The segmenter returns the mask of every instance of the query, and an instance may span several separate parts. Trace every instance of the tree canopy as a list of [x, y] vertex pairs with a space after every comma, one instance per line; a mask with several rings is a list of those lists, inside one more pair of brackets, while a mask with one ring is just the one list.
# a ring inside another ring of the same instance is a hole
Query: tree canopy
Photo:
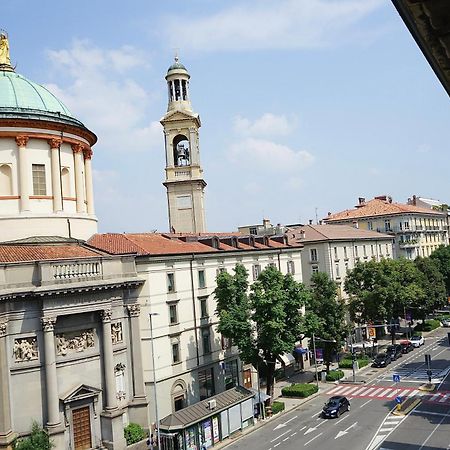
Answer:
[[270, 266], [263, 270], [249, 290], [247, 269], [239, 263], [234, 270], [234, 276], [225, 272], [218, 275], [215, 293], [217, 301], [217, 311], [219, 318], [218, 330], [226, 337], [231, 338], [234, 344], [238, 346], [242, 359], [257, 366], [259, 362], [264, 362], [267, 366], [267, 392], [273, 399], [273, 392], [275, 363], [283, 353], [292, 352], [301, 332], [301, 310], [308, 296], [308, 292], [304, 285], [295, 281], [290, 274], [284, 275], [274, 267]]
[[442, 245], [435, 250], [429, 257], [434, 260], [438, 263], [439, 270], [443, 276], [446, 288], [447, 296], [450, 296], [450, 246], [444, 246]]

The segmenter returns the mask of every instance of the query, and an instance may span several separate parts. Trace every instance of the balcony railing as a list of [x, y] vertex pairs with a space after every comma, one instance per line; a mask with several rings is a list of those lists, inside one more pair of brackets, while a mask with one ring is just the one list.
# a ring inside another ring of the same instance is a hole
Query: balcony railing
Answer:
[[73, 262], [75, 263], [59, 264], [52, 264], [53, 278], [56, 280], [63, 280], [85, 278], [93, 278], [101, 276], [101, 269], [102, 267], [100, 262]]

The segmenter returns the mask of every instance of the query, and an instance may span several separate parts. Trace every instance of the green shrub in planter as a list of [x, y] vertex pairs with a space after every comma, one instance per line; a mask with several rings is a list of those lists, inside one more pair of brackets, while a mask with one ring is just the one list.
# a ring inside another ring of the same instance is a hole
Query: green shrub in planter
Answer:
[[138, 424], [134, 423], [130, 423], [125, 427], [124, 432], [124, 436], [128, 445], [130, 445], [138, 442], [142, 440], [146, 437], [146, 434], [142, 427]]
[[291, 386], [287, 386], [282, 389], [282, 395], [288, 397], [299, 397], [304, 398], [309, 396], [317, 392], [318, 392], [318, 386], [315, 384], [292, 384]]
[[431, 331], [437, 328], [441, 325], [439, 320], [435, 319], [430, 319], [428, 320], [427, 320], [423, 323], [417, 324], [415, 327], [415, 331], [424, 331], [426, 332]]
[[342, 369], [351, 369], [353, 364], [352, 359], [342, 359], [341, 361], [340, 359], [338, 366]]
[[326, 381], [337, 381], [342, 378], [344, 377], [344, 373], [342, 370], [336, 369], [338, 370], [333, 370], [329, 372], [328, 373], [326, 376]]
[[285, 408], [285, 403], [280, 401], [274, 401], [272, 404], [272, 414], [276, 414], [284, 410]]

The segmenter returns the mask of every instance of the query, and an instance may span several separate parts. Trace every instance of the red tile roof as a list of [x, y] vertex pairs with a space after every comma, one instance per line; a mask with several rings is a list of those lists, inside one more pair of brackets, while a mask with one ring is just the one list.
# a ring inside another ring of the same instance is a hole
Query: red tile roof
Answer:
[[412, 213], [438, 216], [444, 214], [437, 211], [412, 205], [398, 203], [394, 203], [381, 199], [376, 198], [358, 205], [355, 209], [350, 209], [330, 215], [323, 220], [329, 222], [355, 219], [368, 217]]
[[0, 262], [4, 263], [15, 262], [21, 262], [45, 260], [72, 259], [98, 257], [102, 253], [79, 245], [8, 245], [0, 244]]

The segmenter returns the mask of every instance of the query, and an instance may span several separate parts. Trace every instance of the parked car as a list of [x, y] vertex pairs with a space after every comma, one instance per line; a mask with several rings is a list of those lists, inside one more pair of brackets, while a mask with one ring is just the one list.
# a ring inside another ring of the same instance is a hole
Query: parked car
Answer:
[[332, 396], [328, 401], [323, 408], [322, 413], [322, 417], [328, 418], [339, 417], [341, 413], [345, 412], [350, 410], [350, 402], [346, 397], [342, 396]]
[[402, 353], [406, 354], [407, 353], [414, 350], [414, 347], [410, 340], [404, 340], [400, 342], [400, 344], [402, 349]]
[[450, 319], [443, 319], [442, 322], [441, 321], [443, 327], [450, 327]]
[[389, 354], [383, 353], [379, 353], [379, 355], [378, 353], [373, 361], [372, 366], [373, 367], [385, 367], [389, 364], [391, 363], [391, 357]]
[[394, 361], [398, 359], [398, 358], [402, 356], [402, 347], [400, 344], [397, 344], [393, 345], [389, 345], [386, 349], [386, 353], [390, 355], [392, 360]]
[[421, 336], [412, 336], [410, 340], [413, 346], [415, 347], [419, 347], [422, 345], [424, 345], [424, 338]]

